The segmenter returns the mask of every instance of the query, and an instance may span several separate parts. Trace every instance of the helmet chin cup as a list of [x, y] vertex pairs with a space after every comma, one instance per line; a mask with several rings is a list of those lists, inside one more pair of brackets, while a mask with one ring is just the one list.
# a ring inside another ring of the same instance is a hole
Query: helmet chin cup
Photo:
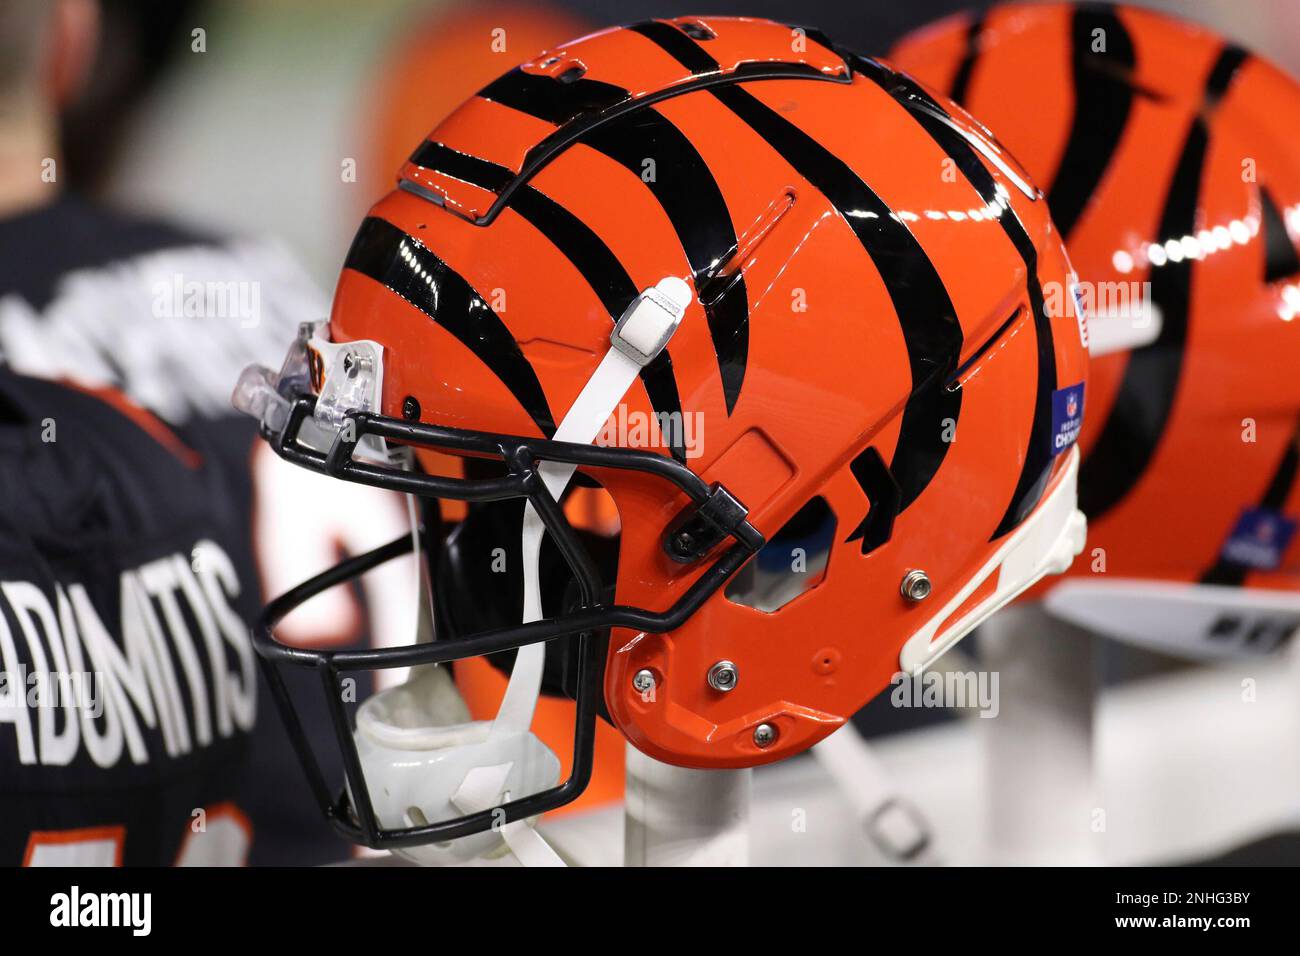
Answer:
[[[558, 757], [531, 732], [492, 732], [493, 721], [471, 721], [445, 667], [418, 670], [408, 682], [371, 696], [358, 708], [354, 740], [377, 820], [386, 828], [421, 826], [504, 804], [514, 798], [546, 790], [558, 783], [561, 768]], [[508, 849], [497, 828], [459, 839], [394, 850], [400, 856], [421, 864], [446, 864], [502, 855]]]

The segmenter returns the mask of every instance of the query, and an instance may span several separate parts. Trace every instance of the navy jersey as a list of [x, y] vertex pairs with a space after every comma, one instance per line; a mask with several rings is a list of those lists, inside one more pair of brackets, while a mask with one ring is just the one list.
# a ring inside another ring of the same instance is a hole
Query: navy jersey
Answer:
[[257, 502], [250, 465], [256, 440], [253, 424], [229, 407], [230, 388], [244, 364], [277, 362], [299, 322], [322, 317], [323, 301], [280, 248], [262, 242], [217, 242], [153, 221], [115, 214], [74, 199], [0, 221], [0, 687], [0, 865], [59, 863], [305, 863], [338, 859], [346, 851], [305, 808], [311, 799], [275, 715], [266, 703], [246, 629], [263, 603], [254, 540]]
[[250, 849], [251, 829], [236, 799], [258, 707], [257, 669], [245, 627], [260, 597], [246, 573], [248, 548], [240, 504], [204, 442], [184, 439], [115, 391], [92, 392], [0, 371], [0, 497], [6, 504], [0, 526], [0, 740], [0, 859], [7, 863], [101, 863], [240, 862]]

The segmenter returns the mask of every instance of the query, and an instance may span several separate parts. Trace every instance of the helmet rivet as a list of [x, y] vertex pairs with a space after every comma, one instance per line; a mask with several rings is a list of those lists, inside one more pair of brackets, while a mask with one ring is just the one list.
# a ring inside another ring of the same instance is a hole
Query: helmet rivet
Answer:
[[655, 689], [656, 684], [655, 677], [652, 671], [648, 669], [641, 669], [634, 676], [632, 682], [633, 687], [639, 694], [646, 694]]
[[903, 597], [912, 602], [920, 602], [930, 595], [932, 588], [931, 581], [923, 570], [916, 569], [908, 572], [904, 577], [901, 583], [900, 590]]
[[403, 417], [407, 420], [413, 421], [420, 419], [421, 409], [418, 400], [413, 396], [408, 395], [403, 399], [402, 411]]
[[777, 730], [771, 725], [767, 723], [762, 723], [756, 727], [753, 734], [754, 744], [760, 748], [766, 748], [773, 744], [777, 738]]
[[738, 672], [735, 664], [728, 660], [721, 660], [714, 664], [709, 670], [707, 677], [708, 684], [715, 690], [722, 692], [729, 692], [736, 687], [738, 680]]

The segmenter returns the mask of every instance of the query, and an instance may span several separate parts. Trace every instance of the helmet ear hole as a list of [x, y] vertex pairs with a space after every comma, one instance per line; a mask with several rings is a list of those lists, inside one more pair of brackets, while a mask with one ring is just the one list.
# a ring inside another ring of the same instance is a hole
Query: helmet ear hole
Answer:
[[824, 498], [818, 496], [809, 500], [764, 546], [736, 575], [724, 591], [725, 597], [734, 603], [768, 613], [774, 612], [816, 587], [825, 579], [837, 523], [834, 513]]

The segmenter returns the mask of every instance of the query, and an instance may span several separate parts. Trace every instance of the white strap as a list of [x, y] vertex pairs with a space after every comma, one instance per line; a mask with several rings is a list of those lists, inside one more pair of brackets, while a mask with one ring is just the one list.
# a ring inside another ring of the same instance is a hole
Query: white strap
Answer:
[[[688, 285], [681, 279], [670, 276], [637, 297], [611, 333], [611, 346], [554, 433], [554, 440], [578, 444], [590, 444], [599, 434], [636, 379], [642, 368], [656, 357], [674, 333], [692, 297]], [[520, 647], [503, 700], [490, 734], [526, 732], [531, 723], [540, 690], [545, 651], [543, 642]], [[530, 502], [525, 507], [521, 545], [524, 586], [523, 623], [542, 620], [539, 574], [540, 547], [546, 528]], [[558, 501], [576, 468], [571, 464], [546, 460], [537, 469], [549, 493]]]
[[[465, 814], [481, 811], [497, 804], [511, 768], [511, 762], [490, 767], [477, 767], [470, 770], [460, 788], [452, 797], [453, 804]], [[521, 864], [527, 867], [565, 867], [565, 862], [527, 820], [517, 820], [498, 827], [498, 833]]]
[[937, 860], [933, 844], [933, 832], [919, 810], [897, 790], [888, 771], [868, 743], [851, 724], [846, 724], [812, 748], [812, 752], [851, 804], [860, 823], [875, 846], [893, 862], [915, 864], [936, 864]]
[[[659, 354], [677, 328], [691, 299], [690, 289], [682, 279], [669, 277], [642, 293], [627, 309], [611, 334], [611, 346], [558, 427], [553, 439], [567, 443], [590, 444], [599, 434], [643, 368]], [[536, 643], [519, 648], [503, 700], [489, 732], [489, 738], [528, 733], [540, 692], [546, 644]], [[539, 573], [541, 544], [546, 528], [531, 502], [526, 503], [520, 544], [523, 575], [523, 624], [543, 619]], [[464, 812], [477, 812], [497, 804], [512, 764], [472, 768], [451, 800]], [[499, 833], [519, 861], [526, 866], [565, 866], [564, 862], [527, 820], [516, 820], [501, 827]], [[548, 492], [558, 502], [577, 467], [571, 464], [544, 460], [537, 470]]]
[[[639, 373], [640, 367], [625, 355], [611, 347], [554, 434], [555, 440], [587, 445], [597, 436]], [[535, 643], [519, 649], [508, 687], [492, 729], [492, 734], [522, 732], [530, 726], [539, 691], [545, 653], [545, 643]], [[542, 619], [539, 573], [540, 551], [546, 527], [529, 501], [524, 512], [521, 546], [524, 603], [522, 621], [526, 623]], [[546, 460], [539, 465], [538, 472], [549, 493], [558, 501], [575, 470], [575, 465]]]

